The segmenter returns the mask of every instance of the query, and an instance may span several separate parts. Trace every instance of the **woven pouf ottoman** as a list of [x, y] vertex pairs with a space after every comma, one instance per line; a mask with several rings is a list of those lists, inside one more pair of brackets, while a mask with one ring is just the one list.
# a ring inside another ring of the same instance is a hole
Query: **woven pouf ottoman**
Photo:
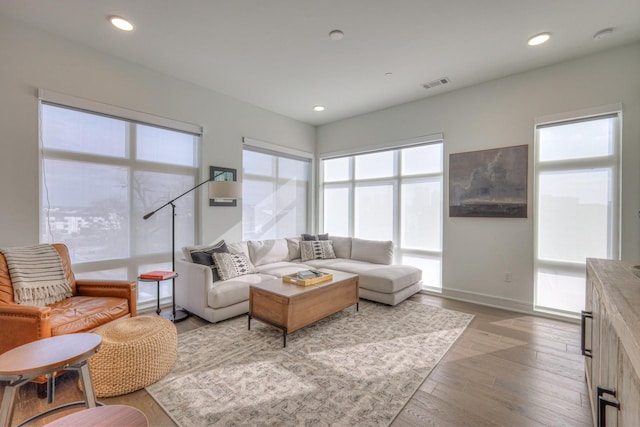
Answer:
[[110, 397], [129, 393], [143, 388], [157, 381], [169, 373], [175, 364], [177, 356], [177, 332], [173, 323], [164, 317], [158, 316], [143, 316], [119, 320], [97, 328], [93, 332], [102, 336], [103, 340], [98, 352], [88, 361], [95, 390], [97, 397]]

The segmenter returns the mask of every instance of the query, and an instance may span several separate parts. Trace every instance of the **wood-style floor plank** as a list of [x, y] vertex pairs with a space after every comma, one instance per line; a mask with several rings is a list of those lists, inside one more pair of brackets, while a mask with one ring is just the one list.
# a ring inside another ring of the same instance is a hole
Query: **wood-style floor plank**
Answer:
[[[579, 352], [580, 331], [577, 324], [516, 313], [422, 294], [413, 296], [411, 300], [477, 315], [470, 326], [434, 370], [419, 391], [396, 419], [392, 426], [414, 425], [409, 421], [422, 418], [414, 414], [421, 406], [412, 403], [415, 399], [426, 400], [422, 394], [427, 394], [447, 403], [440, 410], [472, 414], [497, 425], [538, 426], [587, 426], [592, 424], [584, 375], [584, 361]], [[411, 408], [411, 415], [403, 414]], [[424, 419], [430, 420], [424, 413]]]
[[[474, 320], [405, 406], [392, 423], [393, 427], [443, 426], [478, 427], [509, 426], [586, 426], [592, 424], [586, 384], [584, 377], [584, 363], [580, 351], [580, 327], [572, 323], [526, 315], [425, 294], [416, 294], [411, 301], [474, 314]], [[46, 399], [37, 399], [35, 385], [30, 384], [22, 388], [17, 404], [14, 424], [52, 406], [81, 399], [82, 395], [77, 386], [77, 374], [69, 373], [57, 379], [55, 405], [46, 405]], [[144, 389], [124, 396], [100, 399], [106, 404], [123, 404], [135, 407], [144, 412], [152, 426], [167, 427], [176, 426], [172, 420]], [[207, 324], [204, 320], [192, 316], [176, 325], [180, 334]], [[34, 425], [41, 426], [67, 413], [54, 415]], [[5, 386], [0, 384], [0, 399]]]

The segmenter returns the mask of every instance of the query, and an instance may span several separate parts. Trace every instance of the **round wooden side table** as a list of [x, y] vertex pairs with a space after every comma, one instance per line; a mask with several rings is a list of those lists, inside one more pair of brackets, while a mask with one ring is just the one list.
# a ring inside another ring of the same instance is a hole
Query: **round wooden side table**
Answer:
[[[175, 323], [184, 320], [188, 317], [188, 313], [186, 311], [176, 308], [175, 297], [175, 279], [179, 274], [174, 272], [173, 274], [165, 277], [150, 278], [148, 277], [138, 276], [137, 280], [143, 282], [156, 282], [157, 286], [157, 306], [156, 313], [170, 320]], [[172, 311], [168, 313], [163, 313], [160, 307], [160, 282], [166, 280], [172, 280]]]
[[83, 387], [85, 400], [66, 404], [55, 407], [36, 415], [21, 423], [23, 425], [57, 412], [80, 406], [92, 408], [102, 404], [96, 401], [94, 389], [87, 360], [96, 353], [102, 341], [102, 337], [93, 333], [78, 333], [51, 337], [31, 342], [15, 348], [0, 355], [0, 379], [9, 382], [5, 389], [0, 410], [0, 426], [9, 427], [12, 421], [14, 410], [15, 400], [20, 388], [31, 380], [41, 375], [47, 375], [47, 394], [49, 403], [53, 402], [54, 394], [54, 386], [53, 375], [56, 371], [67, 370], [75, 370], [79, 372]]

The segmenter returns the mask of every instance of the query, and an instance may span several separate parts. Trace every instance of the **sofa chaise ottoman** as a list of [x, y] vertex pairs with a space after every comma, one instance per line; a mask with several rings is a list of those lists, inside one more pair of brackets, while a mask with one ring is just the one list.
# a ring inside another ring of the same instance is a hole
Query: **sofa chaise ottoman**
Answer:
[[[210, 322], [216, 322], [247, 313], [249, 309], [249, 287], [253, 284], [310, 269], [325, 271], [340, 271], [359, 275], [360, 297], [366, 299], [394, 306], [419, 291], [422, 285], [421, 270], [411, 266], [393, 264], [393, 242], [368, 240], [348, 237], [328, 236], [326, 240], [306, 242], [300, 238], [293, 238], [238, 242], [227, 244], [223, 242], [207, 245], [182, 248], [184, 258], [176, 261], [176, 305]], [[226, 281], [216, 277], [221, 272], [212, 259], [219, 259], [221, 269], [234, 271], [229, 275], [225, 270]]]

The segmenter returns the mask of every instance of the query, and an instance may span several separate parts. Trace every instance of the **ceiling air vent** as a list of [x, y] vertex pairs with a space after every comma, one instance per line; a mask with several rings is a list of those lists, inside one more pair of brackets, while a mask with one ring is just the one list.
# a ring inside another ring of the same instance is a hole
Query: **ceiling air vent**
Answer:
[[441, 78], [427, 83], [422, 86], [426, 89], [431, 89], [431, 88], [450, 83], [450, 82], [449, 78], [445, 77], [446, 78]]

